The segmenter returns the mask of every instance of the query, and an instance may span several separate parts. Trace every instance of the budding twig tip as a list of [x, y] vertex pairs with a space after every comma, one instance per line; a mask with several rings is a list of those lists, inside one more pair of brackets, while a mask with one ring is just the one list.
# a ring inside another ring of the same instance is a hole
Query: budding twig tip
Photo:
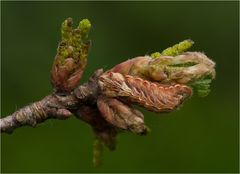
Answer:
[[53, 65], [51, 73], [51, 81], [54, 87], [56, 92], [67, 93], [71, 92], [78, 84], [79, 80], [80, 80], [84, 70], [87, 62], [87, 58], [89, 51], [90, 43], [87, 39], [88, 37], [88, 33], [90, 29], [91, 25], [90, 21], [87, 19], [83, 19], [79, 24], [78, 28], [72, 29], [73, 22], [72, 18], [67, 18], [62, 24], [61, 31], [62, 37], [62, 41], [61, 41], [57, 50], [57, 54], [55, 59]]

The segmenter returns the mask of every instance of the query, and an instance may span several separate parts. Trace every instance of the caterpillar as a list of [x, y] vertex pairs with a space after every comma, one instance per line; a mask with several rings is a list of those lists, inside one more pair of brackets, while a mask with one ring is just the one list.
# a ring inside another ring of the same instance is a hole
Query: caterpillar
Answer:
[[138, 77], [128, 75], [124, 75], [119, 73], [108, 72], [99, 77], [99, 85], [103, 94], [109, 97], [116, 97], [127, 102], [134, 103], [144, 107], [149, 110], [155, 112], [169, 112], [177, 108], [188, 98], [192, 95], [192, 89], [186, 85], [178, 84], [168, 85], [164, 84], [160, 84], [148, 81]]

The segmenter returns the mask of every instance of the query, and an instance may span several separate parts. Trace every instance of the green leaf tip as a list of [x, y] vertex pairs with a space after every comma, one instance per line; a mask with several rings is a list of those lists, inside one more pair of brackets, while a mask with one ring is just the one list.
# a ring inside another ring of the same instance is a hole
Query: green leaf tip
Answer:
[[72, 18], [67, 18], [62, 24], [61, 28], [62, 40], [67, 43], [70, 41], [72, 32], [72, 28], [73, 22]]
[[175, 56], [180, 54], [186, 51], [190, 48], [191, 48], [194, 43], [191, 39], [186, 39], [188, 40], [185, 40], [177, 44], [175, 44], [175, 45], [164, 50], [163, 50], [161, 54], [165, 56]]
[[80, 21], [78, 28], [80, 29], [82, 37], [84, 38], [82, 39], [86, 39], [88, 36], [88, 34], [91, 28], [91, 24], [89, 20], [88, 19], [84, 19]]
[[155, 58], [160, 58], [161, 54], [160, 52], [154, 52], [156, 53], [152, 53], [150, 56], [150, 57]]
[[212, 77], [208, 76], [207, 76], [203, 78], [194, 82], [190, 83], [189, 84], [198, 95], [200, 97], [205, 97], [209, 94], [211, 90], [210, 89], [210, 85], [212, 81]]
[[62, 64], [66, 58], [71, 57], [75, 59], [76, 60], [82, 60], [86, 58], [87, 56], [90, 44], [90, 41], [88, 40], [87, 39], [89, 31], [90, 31], [91, 25], [90, 20], [86, 19], [81, 20], [78, 27], [74, 29], [72, 28], [73, 26], [73, 22], [72, 18], [69, 17], [62, 23], [61, 30], [62, 39], [59, 45], [58, 50], [58, 55], [61, 57], [58, 59], [61, 59], [60, 63]]

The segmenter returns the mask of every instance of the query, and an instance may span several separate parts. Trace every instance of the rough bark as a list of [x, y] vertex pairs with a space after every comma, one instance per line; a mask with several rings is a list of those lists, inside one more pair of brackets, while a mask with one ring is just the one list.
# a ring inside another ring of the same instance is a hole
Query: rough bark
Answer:
[[[94, 105], [99, 92], [99, 88], [97, 82], [99, 76], [103, 73], [103, 69], [99, 69], [93, 74], [85, 84], [79, 86], [75, 91], [70, 94], [62, 96], [54, 93], [47, 96], [40, 100], [22, 108], [10, 115], [0, 119], [0, 124], [1, 132], [7, 133], [11, 133], [17, 128], [28, 125], [34, 127], [38, 124], [47, 120], [48, 119], [65, 119], [69, 118], [72, 114], [77, 113], [81, 105]], [[79, 117], [79, 115], [76, 116]]]

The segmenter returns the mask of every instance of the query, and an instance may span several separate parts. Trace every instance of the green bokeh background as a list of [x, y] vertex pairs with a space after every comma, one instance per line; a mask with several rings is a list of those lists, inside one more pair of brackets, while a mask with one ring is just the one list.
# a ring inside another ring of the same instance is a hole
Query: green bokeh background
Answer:
[[121, 134], [118, 138], [118, 146], [116, 152], [109, 152], [106, 148], [103, 159], [103, 165], [99, 168], [92, 168], [92, 150], [93, 134], [88, 126], [73, 117], [67, 121], [50, 120], [34, 128], [24, 127], [17, 130], [11, 135], [1, 134], [1, 172], [140, 172], [238, 172], [239, 121], [238, 117], [239, 57], [238, 53], [239, 43], [238, 2], [1, 2], [2, 13], [1, 60], [1, 100], [1, 112], [3, 117], [32, 102], [40, 99], [51, 92], [49, 73], [60, 36], [59, 28], [62, 21], [69, 16], [74, 18], [75, 24], [82, 18], [89, 18], [92, 23], [92, 29], [90, 35], [93, 43], [87, 67], [82, 82], [86, 80], [96, 69], [102, 67], [107, 69], [129, 58], [152, 53], [163, 49], [185, 39], [190, 38], [195, 41], [194, 50], [203, 51], [216, 62], [217, 77], [212, 86], [212, 91], [208, 97], [202, 99], [195, 96], [184, 104], [180, 110], [167, 114], [156, 114], [144, 110], [146, 123], [153, 130], [147, 137], [130, 134]]

